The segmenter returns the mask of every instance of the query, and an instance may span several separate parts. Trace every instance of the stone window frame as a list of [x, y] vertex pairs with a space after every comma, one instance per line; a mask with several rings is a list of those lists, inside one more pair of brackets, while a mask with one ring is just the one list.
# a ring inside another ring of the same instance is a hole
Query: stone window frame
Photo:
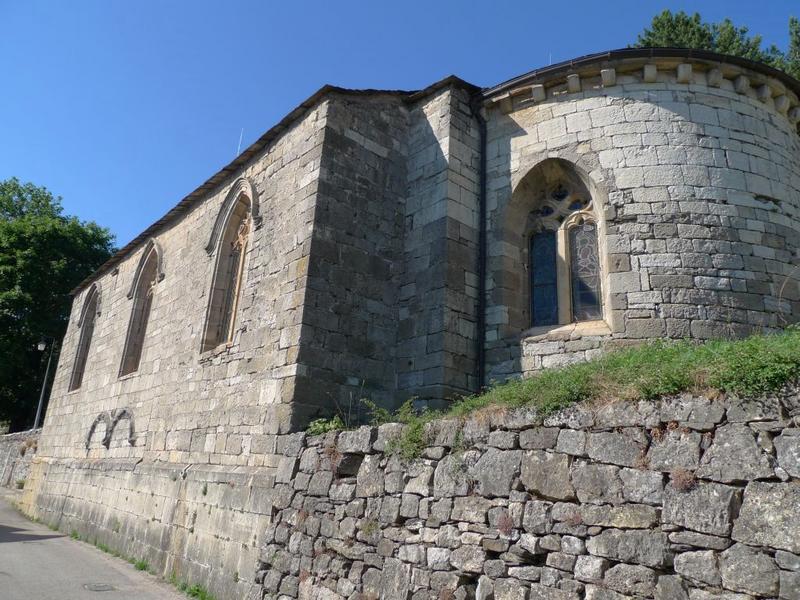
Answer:
[[146, 339], [146, 334], [152, 312], [152, 307], [156, 284], [164, 279], [163, 264], [163, 253], [160, 246], [154, 239], [150, 239], [142, 252], [127, 298], [132, 301], [131, 312], [121, 359], [118, 376], [122, 378], [133, 375], [138, 372], [140, 366]]
[[[533, 259], [530, 255], [530, 241], [534, 235], [545, 230], [556, 231], [556, 291], [558, 322], [546, 325], [533, 325], [533, 310], [530, 314], [530, 329], [553, 328], [575, 323], [600, 321], [604, 312], [604, 304], [603, 296], [604, 288], [599, 233], [600, 229], [599, 220], [594, 209], [595, 203], [590, 193], [585, 200], [585, 208], [575, 209], [567, 212], [556, 210], [549, 216], [530, 216], [525, 237], [528, 242], [525, 251], [528, 255], [528, 287], [531, 288], [533, 273]], [[589, 222], [595, 226], [597, 233], [598, 268], [600, 269], [599, 298], [600, 319], [575, 320], [573, 302], [571, 252], [569, 236], [571, 229]], [[584, 194], [572, 190], [562, 202], [567, 207]], [[555, 207], [553, 202], [546, 200], [542, 204]], [[529, 303], [532, 308], [533, 302], [529, 297]], [[563, 217], [562, 221], [558, 222], [557, 217]]]
[[100, 312], [100, 303], [101, 297], [99, 284], [95, 283], [89, 289], [84, 300], [78, 322], [79, 336], [68, 386], [68, 392], [78, 391], [82, 385], [95, 326], [96, 319]]
[[[244, 177], [235, 182], [225, 199], [216, 219], [206, 251], [214, 261], [200, 349], [201, 355], [213, 354], [228, 349], [233, 345], [237, 328], [239, 307], [248, 269], [253, 234], [260, 222], [256, 197], [251, 182]], [[236, 266], [232, 264], [234, 254], [238, 257]]]
[[[568, 155], [531, 155], [517, 170], [506, 200], [500, 204], [492, 225], [496, 236], [490, 248], [489, 269], [495, 304], [505, 318], [497, 324], [497, 335], [501, 338], [520, 341], [533, 336], [562, 336], [564, 331], [568, 330], [577, 335], [610, 335], [615, 329], [616, 311], [612, 310], [612, 301], [607, 279], [610, 272], [606, 244], [605, 208], [608, 204], [608, 193], [589, 173], [593, 170], [582, 162], [584, 157]], [[532, 326], [530, 276], [530, 236], [534, 228], [531, 216], [541, 205], [546, 193], [560, 184], [581, 191], [592, 203], [584, 209], [574, 211], [571, 218], [565, 217], [564, 225], [568, 226], [580, 215], [593, 221], [597, 227], [601, 316], [598, 320], [574, 322], [571, 318], [571, 289], [568, 276], [563, 275], [568, 260], [567, 228], [558, 227], [563, 232], [558, 247], [562, 249], [558, 263], [562, 275], [558, 278], [559, 324]]]

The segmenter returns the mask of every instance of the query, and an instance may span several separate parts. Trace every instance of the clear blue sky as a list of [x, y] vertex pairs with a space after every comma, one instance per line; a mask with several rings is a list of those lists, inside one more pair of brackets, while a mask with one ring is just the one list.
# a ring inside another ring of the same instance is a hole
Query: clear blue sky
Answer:
[[321, 1], [93, 0], [0, 0], [0, 180], [12, 176], [44, 186], [62, 197], [66, 212], [111, 228], [122, 246], [234, 157], [242, 128], [244, 148], [325, 83], [357, 88], [419, 89], [451, 73], [479, 85], [491, 85], [540, 66], [592, 52], [627, 46], [660, 9], [700, 10], [707, 21], [727, 17], [785, 49], [789, 14], [800, 14], [798, 0], [676, 2], [640, 0], [504, 1]]

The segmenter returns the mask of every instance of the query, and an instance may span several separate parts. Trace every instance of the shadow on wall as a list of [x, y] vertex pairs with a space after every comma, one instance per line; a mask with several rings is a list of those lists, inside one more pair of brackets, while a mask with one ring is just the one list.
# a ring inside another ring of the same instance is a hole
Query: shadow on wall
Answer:
[[[441, 398], [449, 388], [446, 361], [452, 351], [448, 346], [445, 310], [449, 288], [448, 256], [448, 183], [450, 166], [445, 153], [449, 123], [436, 112], [422, 110], [451, 97], [445, 94], [409, 111], [396, 111], [398, 99], [390, 100], [395, 110], [381, 110], [382, 104], [364, 101], [356, 110], [341, 101], [331, 103], [322, 162], [312, 242], [302, 336], [298, 361], [304, 367], [296, 382], [291, 431], [302, 430], [311, 419], [336, 413], [349, 424], [368, 421], [370, 415], [361, 398], [393, 410], [411, 396]], [[474, 372], [474, 347], [465, 351], [472, 363], [466, 371]], [[466, 373], [459, 391], [466, 391]], [[477, 256], [466, 259], [474, 265]]]

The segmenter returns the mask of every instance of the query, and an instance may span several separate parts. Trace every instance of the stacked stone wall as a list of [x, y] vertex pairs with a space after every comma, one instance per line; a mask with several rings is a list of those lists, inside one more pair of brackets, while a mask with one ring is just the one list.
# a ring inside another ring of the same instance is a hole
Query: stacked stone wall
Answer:
[[13, 434], [0, 435], [0, 487], [19, 488], [27, 480], [31, 464], [38, 448], [38, 440], [42, 429], [37, 429]]
[[442, 421], [426, 429], [427, 443], [419, 458], [405, 461], [390, 449], [403, 426], [392, 424], [315, 437], [296, 434], [287, 444], [275, 477], [272, 521], [266, 532], [256, 579], [265, 598], [387, 599], [604, 600], [699, 600], [796, 599], [800, 591], [800, 395], [795, 387], [781, 394], [755, 400], [725, 399], [685, 395], [658, 401], [575, 408], [539, 420], [534, 411], [490, 412], [464, 421]]

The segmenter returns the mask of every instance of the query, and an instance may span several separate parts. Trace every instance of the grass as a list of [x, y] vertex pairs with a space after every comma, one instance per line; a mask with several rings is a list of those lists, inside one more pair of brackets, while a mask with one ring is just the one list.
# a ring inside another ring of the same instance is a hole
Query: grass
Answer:
[[133, 565], [136, 570], [150, 572], [151, 570], [148, 562], [140, 559], [133, 562]]
[[597, 402], [651, 400], [684, 392], [711, 394], [728, 393], [746, 397], [756, 396], [775, 391], [800, 377], [800, 328], [792, 327], [779, 334], [753, 336], [742, 340], [708, 342], [700, 344], [689, 341], [655, 341], [609, 353], [593, 361], [543, 371], [530, 378], [515, 380], [494, 386], [482, 393], [458, 399], [445, 411], [414, 411], [410, 400], [391, 416], [385, 411], [373, 411], [373, 424], [392, 421], [407, 424], [403, 434], [390, 442], [388, 450], [408, 459], [416, 458], [430, 441], [426, 439], [427, 423], [439, 418], [465, 418], [480, 411], [495, 408], [534, 408], [540, 418], [578, 403]]
[[687, 391], [699, 393], [731, 393], [742, 396], [758, 396], [778, 389], [800, 376], [800, 328], [791, 328], [779, 334], [753, 336], [742, 340], [709, 342], [698, 344], [687, 341], [657, 341], [607, 354], [593, 361], [545, 371], [533, 377], [496, 386], [482, 394], [464, 398], [454, 403], [448, 412], [449, 416], [463, 416], [492, 405], [516, 407], [533, 406], [543, 416], [580, 402], [620, 400], [650, 400]]
[[184, 593], [189, 597], [199, 600], [216, 600], [216, 598], [202, 586], [195, 584], [191, 585], [178, 579], [176, 574], [174, 572], [170, 578], [170, 582], [180, 591]]

